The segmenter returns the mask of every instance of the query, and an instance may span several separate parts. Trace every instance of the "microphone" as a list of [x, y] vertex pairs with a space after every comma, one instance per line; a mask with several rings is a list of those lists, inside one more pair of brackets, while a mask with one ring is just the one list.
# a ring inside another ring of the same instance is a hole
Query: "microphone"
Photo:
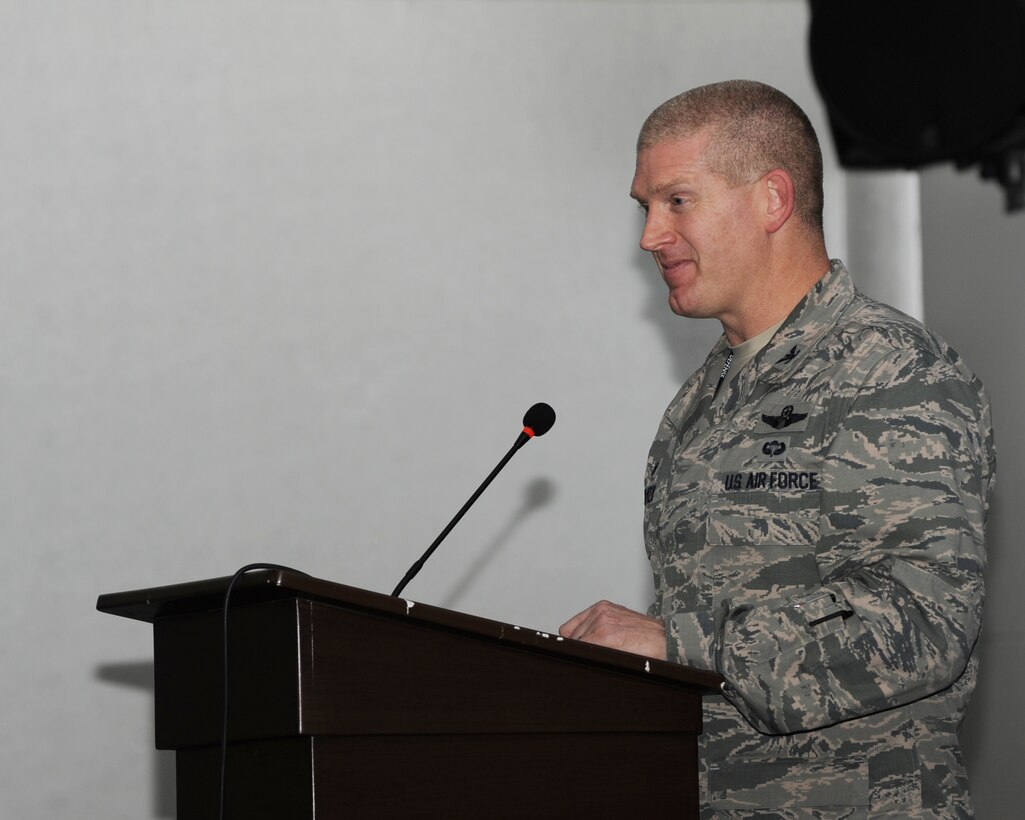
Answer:
[[523, 428], [511, 448], [424, 553], [409, 569], [390, 595], [398, 597], [405, 587], [416, 575], [444, 539], [517, 451], [535, 436], [541, 436], [548, 432], [555, 423], [556, 415], [552, 407], [544, 402], [539, 402], [530, 407], [523, 418]]
[[513, 449], [518, 449], [535, 436], [541, 436], [548, 432], [554, 425], [556, 418], [554, 409], [548, 403], [540, 402], [529, 408], [523, 418], [523, 428]]

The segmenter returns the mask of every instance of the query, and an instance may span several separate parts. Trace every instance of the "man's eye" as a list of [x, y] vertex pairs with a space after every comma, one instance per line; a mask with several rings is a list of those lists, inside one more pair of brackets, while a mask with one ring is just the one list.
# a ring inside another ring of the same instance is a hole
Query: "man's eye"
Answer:
[[671, 205], [677, 207], [685, 205], [687, 200], [682, 196], [674, 196], [670, 198]]
[[636, 204], [638, 208], [642, 213], [647, 214], [648, 212], [648, 208], [647, 204], [641, 202], [637, 202]]

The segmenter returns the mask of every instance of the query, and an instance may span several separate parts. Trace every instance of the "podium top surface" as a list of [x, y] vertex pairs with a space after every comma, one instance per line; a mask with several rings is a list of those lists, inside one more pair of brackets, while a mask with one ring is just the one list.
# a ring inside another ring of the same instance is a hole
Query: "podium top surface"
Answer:
[[[709, 691], [718, 690], [723, 680], [717, 673], [690, 668], [644, 656], [564, 638], [555, 634], [505, 623], [316, 578], [294, 570], [257, 570], [242, 576], [236, 583], [231, 598], [231, 606], [290, 599], [303, 599], [361, 611], [382, 617], [407, 620], [424, 627], [452, 630], [483, 640], [496, 641], [636, 674], [641, 673], [666, 682], [685, 684]], [[161, 618], [194, 613], [222, 610], [230, 576], [100, 595], [96, 607], [101, 612], [153, 623]]]

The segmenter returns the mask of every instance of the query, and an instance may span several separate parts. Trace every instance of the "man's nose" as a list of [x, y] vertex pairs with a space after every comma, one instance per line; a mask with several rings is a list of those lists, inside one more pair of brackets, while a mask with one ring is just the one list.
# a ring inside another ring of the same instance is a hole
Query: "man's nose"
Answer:
[[646, 217], [640, 241], [640, 246], [644, 251], [653, 252], [673, 241], [673, 237], [666, 224], [650, 210]]

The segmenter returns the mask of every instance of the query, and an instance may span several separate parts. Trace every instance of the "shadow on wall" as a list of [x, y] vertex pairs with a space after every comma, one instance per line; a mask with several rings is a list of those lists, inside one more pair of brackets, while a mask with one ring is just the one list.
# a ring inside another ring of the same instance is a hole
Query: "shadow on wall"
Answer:
[[[648, 286], [648, 294], [642, 314], [642, 318], [657, 328], [670, 356], [672, 377], [680, 386], [702, 365], [709, 351], [722, 333], [722, 326], [716, 320], [700, 320], [681, 317], [673, 313], [668, 303], [668, 292], [652, 256], [638, 247], [633, 254], [634, 268]], [[672, 396], [652, 396], [653, 408], [661, 402], [665, 406]]]
[[446, 608], [458, 609], [458, 602], [473, 585], [476, 579], [487, 566], [501, 551], [506, 542], [532, 513], [550, 504], [555, 496], [556, 492], [555, 484], [548, 478], [536, 478], [526, 485], [523, 499], [518, 509], [514, 510], [503, 527], [499, 530], [491, 541], [468, 567], [439, 605]]
[[[176, 818], [176, 781], [175, 760], [173, 751], [161, 751], [153, 748], [151, 754], [151, 768], [152, 818]], [[150, 660], [127, 663], [99, 664], [95, 670], [95, 678], [101, 682], [146, 691], [152, 704], [154, 689], [154, 663]], [[148, 735], [145, 741], [148, 746], [153, 747], [155, 732], [151, 711], [151, 719], [148, 725]]]

